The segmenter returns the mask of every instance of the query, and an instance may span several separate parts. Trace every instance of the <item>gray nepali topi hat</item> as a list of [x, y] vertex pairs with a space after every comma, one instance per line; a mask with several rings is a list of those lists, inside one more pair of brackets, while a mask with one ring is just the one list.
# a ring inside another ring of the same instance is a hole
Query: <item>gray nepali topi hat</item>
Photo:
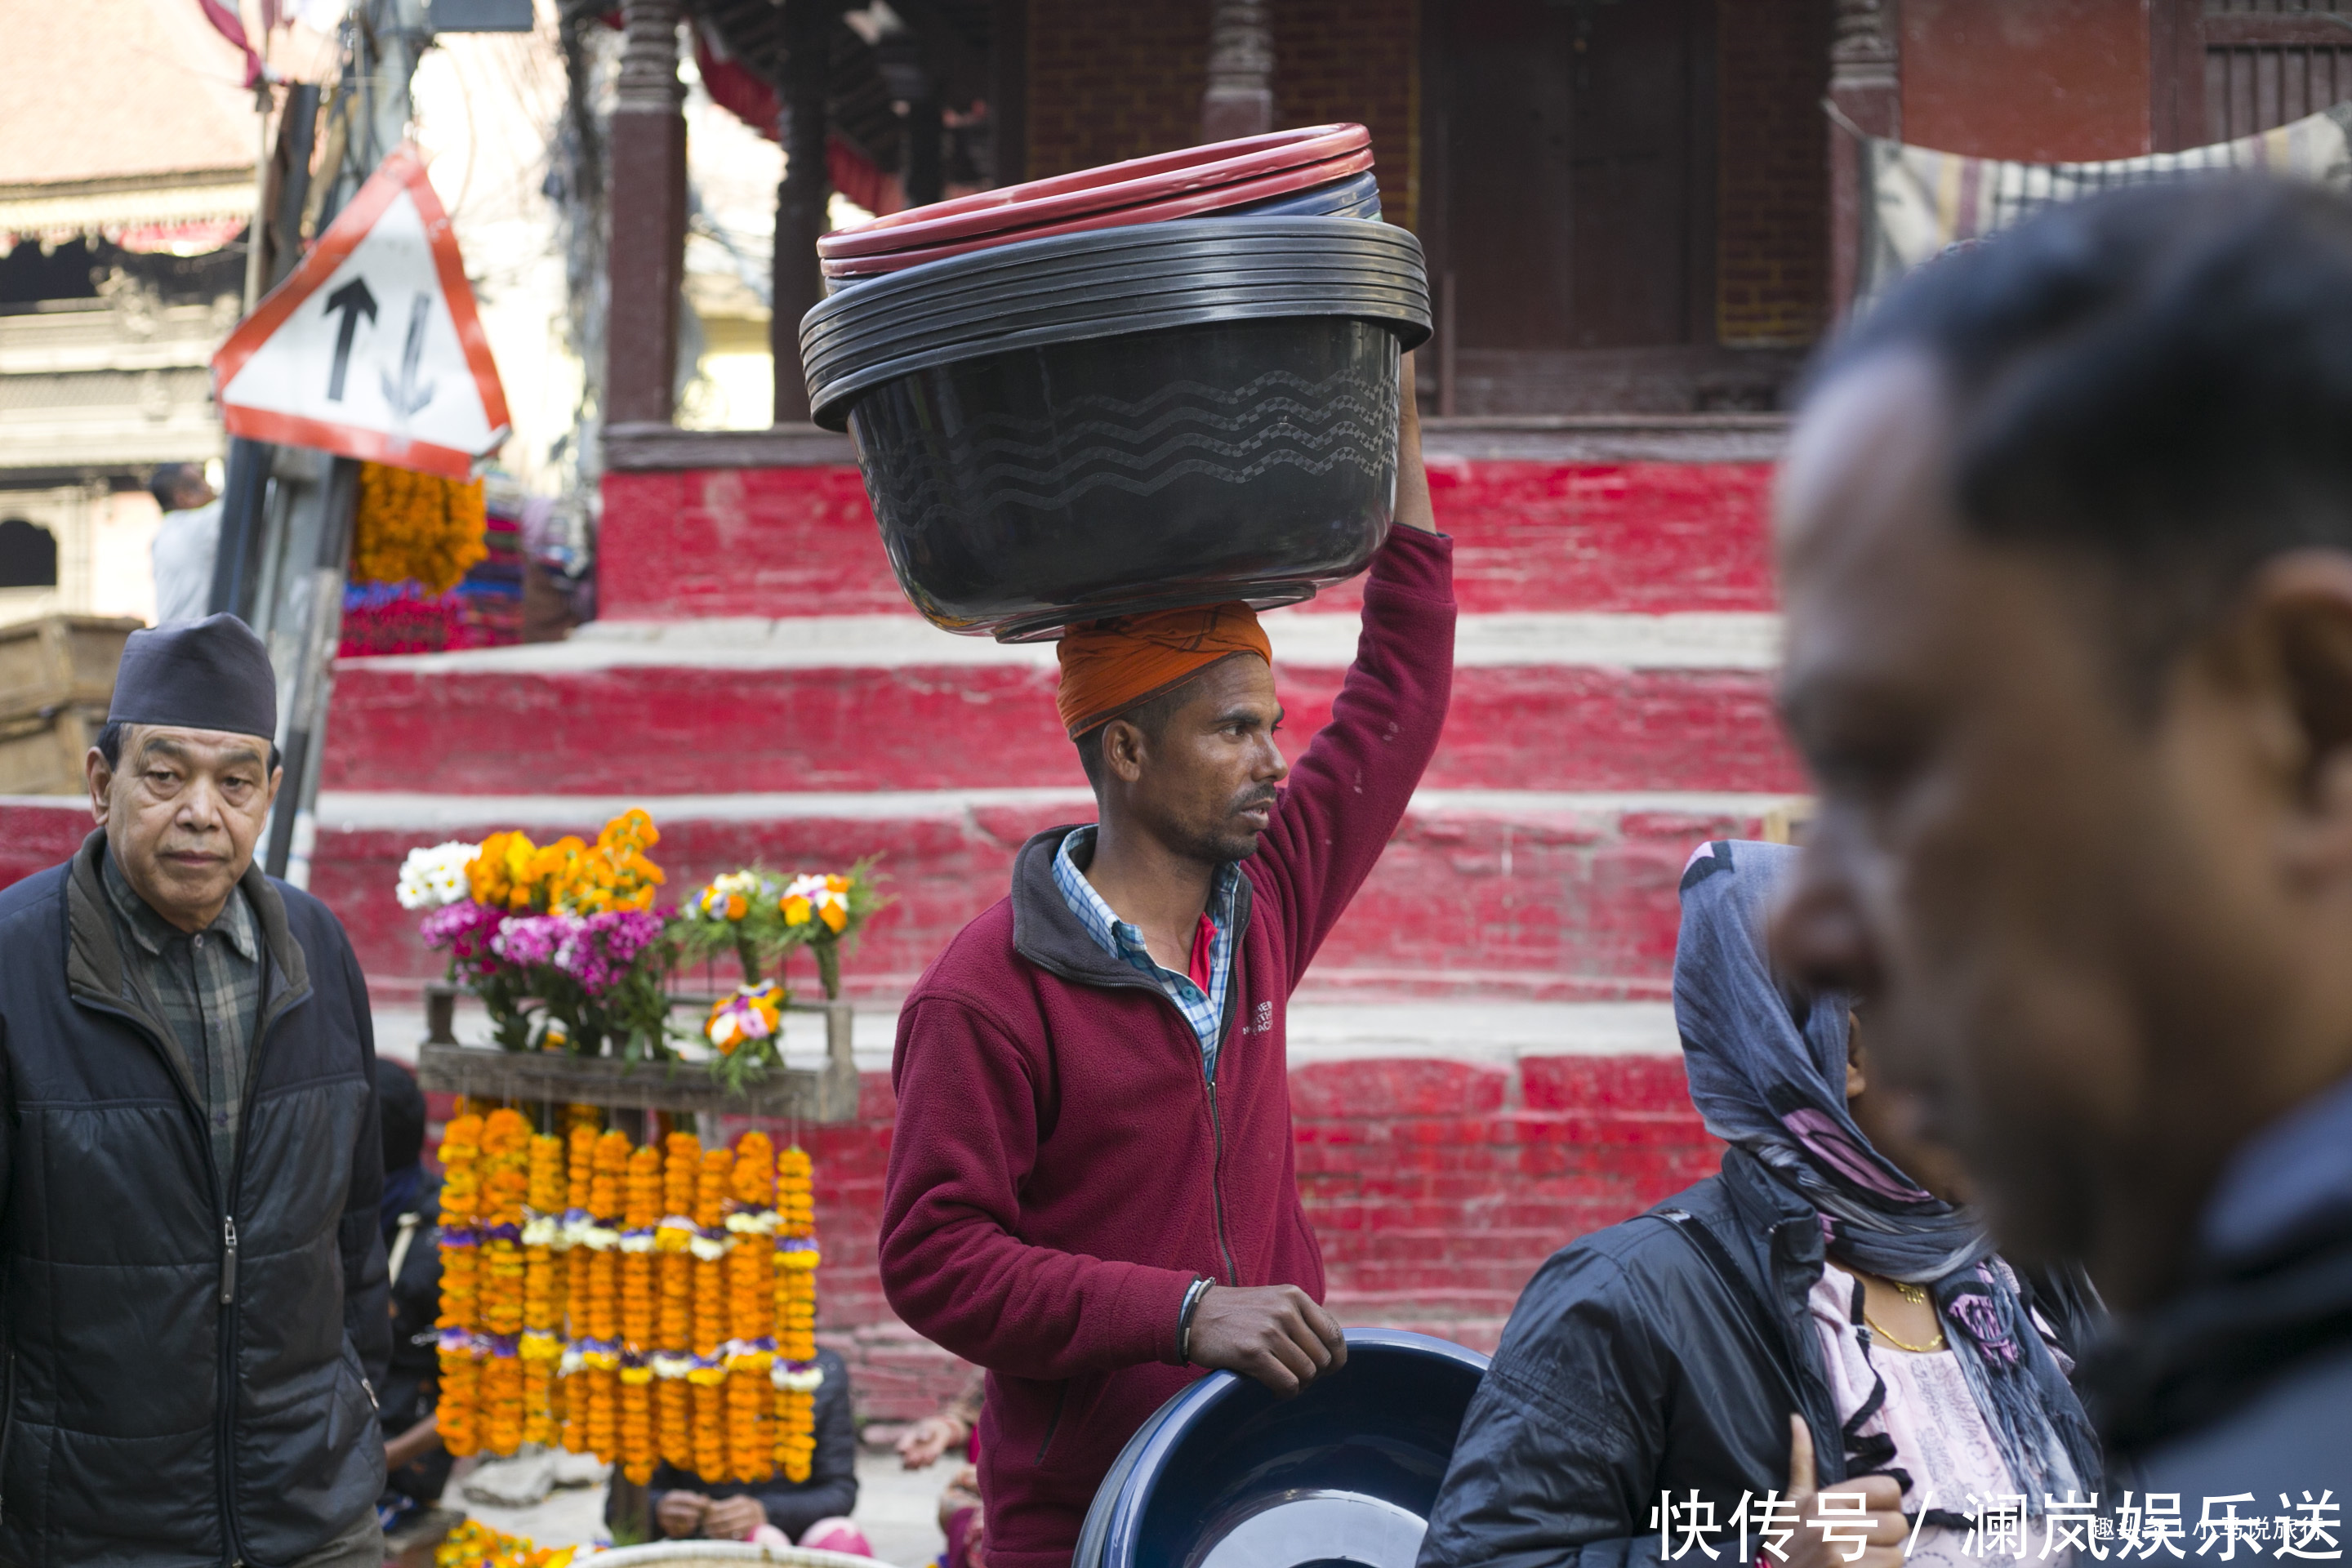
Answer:
[[108, 721], [244, 733], [274, 740], [277, 727], [277, 683], [265, 645], [238, 617], [219, 612], [199, 621], [173, 623], [132, 633], [127, 640], [117, 674]]

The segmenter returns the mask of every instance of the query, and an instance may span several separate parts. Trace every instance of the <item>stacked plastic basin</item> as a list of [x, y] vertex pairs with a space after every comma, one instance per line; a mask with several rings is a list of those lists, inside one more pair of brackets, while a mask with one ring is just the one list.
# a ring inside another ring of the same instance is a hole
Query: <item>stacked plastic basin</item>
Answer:
[[1330, 126], [1192, 149], [903, 212], [828, 236], [819, 247], [835, 290], [803, 319], [800, 342], [814, 420], [853, 433], [887, 551], [907, 595], [935, 625], [1005, 640], [1052, 637], [1072, 621], [1240, 597], [1263, 605], [1294, 602], [1362, 569], [1385, 536], [1393, 500], [1398, 359], [1430, 332], [1427, 279], [1417, 240], [1380, 221], [1369, 139], [1360, 126]]

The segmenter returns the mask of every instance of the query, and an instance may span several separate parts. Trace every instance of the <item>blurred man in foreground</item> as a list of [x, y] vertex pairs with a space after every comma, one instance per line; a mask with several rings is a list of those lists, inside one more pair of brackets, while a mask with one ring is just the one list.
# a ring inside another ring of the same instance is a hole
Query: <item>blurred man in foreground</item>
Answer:
[[1927, 1133], [1958, 1148], [1981, 1183], [2004, 1247], [2024, 1259], [2080, 1256], [2127, 1327], [2088, 1373], [2110, 1446], [2151, 1491], [2223, 1499], [2247, 1512], [2300, 1519], [2303, 1500], [2352, 1494], [2352, 204], [2318, 190], [2231, 181], [2140, 189], [2061, 211], [1927, 268], [1874, 310], [1819, 374], [1785, 468], [1780, 527], [1790, 630], [1782, 706], [1822, 793], [1801, 882], [1779, 925], [1784, 958], [1811, 984], [1858, 992], [1889, 1075], [1914, 1089]]

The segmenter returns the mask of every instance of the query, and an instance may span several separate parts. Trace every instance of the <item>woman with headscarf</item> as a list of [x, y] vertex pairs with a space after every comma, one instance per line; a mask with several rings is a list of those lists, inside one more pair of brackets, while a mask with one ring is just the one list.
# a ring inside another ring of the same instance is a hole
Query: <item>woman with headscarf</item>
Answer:
[[[2087, 1286], [2023, 1277], [1995, 1255], [1979, 1222], [1937, 1177], [1935, 1151], [1905, 1147], [1873, 1099], [1848, 998], [1799, 994], [1774, 972], [1766, 949], [1768, 909], [1796, 853], [1783, 845], [1722, 841], [1704, 846], [1685, 868], [1673, 997], [1694, 1101], [1710, 1132], [1727, 1143], [1721, 1172], [1634, 1219], [1581, 1238], [1548, 1260], [1521, 1296], [1461, 1433], [1420, 1557], [1421, 1568], [1615, 1563], [1700, 1552], [1740, 1565], [1770, 1551], [1790, 1563], [1948, 1563], [2089, 1537], [2079, 1510], [2102, 1489], [2102, 1459], [2068, 1376], [2075, 1337], [2090, 1325]], [[1845, 1508], [1874, 1521], [1869, 1533], [1817, 1530], [1815, 1489], [1864, 1494]], [[1796, 1497], [1801, 1527], [1767, 1545], [1797, 1518], [1762, 1504]]]

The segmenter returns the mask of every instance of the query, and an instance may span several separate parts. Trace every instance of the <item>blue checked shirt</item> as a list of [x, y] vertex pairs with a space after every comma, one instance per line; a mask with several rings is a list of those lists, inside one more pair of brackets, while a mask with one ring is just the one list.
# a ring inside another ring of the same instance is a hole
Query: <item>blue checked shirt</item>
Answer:
[[1206, 994], [1186, 974], [1161, 967], [1152, 957], [1139, 928], [1119, 919], [1089, 884], [1075, 856], [1081, 854], [1090, 863], [1097, 828], [1090, 826], [1076, 828], [1064, 838], [1053, 866], [1054, 878], [1071, 911], [1102, 949], [1150, 979], [1176, 1005], [1192, 1028], [1202, 1049], [1205, 1075], [1213, 1079], [1223, 1008], [1231, 979], [1234, 905], [1241, 872], [1237, 865], [1227, 864], [1218, 868], [1206, 911], [1215, 931], [1211, 947], [1211, 984]]

